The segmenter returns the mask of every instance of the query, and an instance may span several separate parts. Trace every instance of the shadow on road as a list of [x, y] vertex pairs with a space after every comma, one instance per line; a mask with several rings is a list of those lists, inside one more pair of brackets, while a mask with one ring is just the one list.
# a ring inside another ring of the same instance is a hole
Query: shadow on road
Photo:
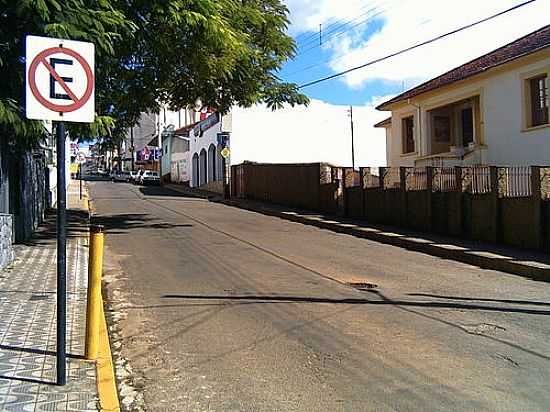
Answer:
[[452, 300], [465, 301], [493, 302], [498, 303], [516, 304], [520, 304], [540, 306], [550, 306], [550, 302], [529, 301], [523, 300], [496, 299], [486, 298], [475, 298], [451, 296], [437, 295], [432, 294], [416, 293], [412, 293], [407, 296], [427, 297]]
[[138, 188], [142, 195], [149, 196], [161, 196], [182, 198], [195, 199], [201, 199], [201, 197], [192, 193], [185, 193], [161, 186], [142, 186]]
[[[382, 300], [376, 300], [353, 298], [336, 299], [298, 296], [276, 296], [254, 295], [233, 296], [211, 295], [163, 295], [162, 298], [169, 299], [217, 300], [232, 301], [255, 301], [260, 303], [267, 302], [306, 303], [319, 303], [336, 304], [359, 305], [384, 305], [407, 306], [433, 308], [442, 308], [468, 310], [476, 310], [515, 313], [521, 313], [537, 315], [550, 315], [550, 310], [540, 310], [532, 309], [491, 306], [468, 304], [445, 302], [433, 302], [394, 300], [386, 298]], [[380, 294], [377, 292], [373, 291], [369, 293]]]
[[148, 214], [131, 213], [129, 214], [105, 215], [94, 216], [92, 220], [94, 224], [103, 225], [107, 234], [119, 234], [124, 233], [132, 229], [149, 229], [153, 230], [160, 229], [188, 228], [194, 226], [191, 224], [176, 224], [164, 222], [159, 219], [148, 217]]

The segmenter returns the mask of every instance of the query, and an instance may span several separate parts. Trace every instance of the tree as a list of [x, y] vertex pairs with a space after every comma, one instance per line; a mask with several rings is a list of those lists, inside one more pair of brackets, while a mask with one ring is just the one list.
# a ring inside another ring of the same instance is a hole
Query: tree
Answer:
[[286, 60], [292, 57], [295, 51], [295, 43], [286, 33], [288, 22], [288, 9], [278, 0], [63, 0], [0, 0], [0, 75], [3, 81], [0, 87], [0, 130], [3, 134], [31, 140], [43, 132], [40, 122], [31, 122], [24, 119], [21, 105], [24, 80], [23, 41], [25, 35], [31, 34], [88, 41], [96, 44], [96, 97], [97, 121], [92, 127], [72, 126], [73, 135], [92, 137], [110, 132], [116, 123], [118, 136], [121, 130], [136, 123], [141, 111], [156, 110], [161, 103], [179, 109], [200, 100], [202, 104], [224, 112], [234, 105], [248, 106], [264, 101], [270, 108], [278, 108], [285, 104], [308, 104], [307, 98], [299, 93], [296, 85], [282, 82], [275, 74]]

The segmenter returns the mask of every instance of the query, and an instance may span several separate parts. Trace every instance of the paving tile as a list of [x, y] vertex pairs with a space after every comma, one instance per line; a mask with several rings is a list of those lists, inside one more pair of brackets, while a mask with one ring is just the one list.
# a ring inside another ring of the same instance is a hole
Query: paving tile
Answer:
[[[55, 241], [39, 247], [18, 245], [16, 262], [12, 269], [0, 271], [1, 290], [14, 292], [0, 292], [0, 375], [7, 379], [0, 378], [0, 411], [97, 411], [97, 392], [95, 380], [95, 364], [75, 359], [68, 359], [68, 385], [64, 387], [48, 384], [55, 381], [56, 367], [56, 358], [54, 354], [46, 354], [47, 351], [55, 352], [56, 347], [55, 340], [56, 301], [54, 293], [56, 284], [56, 254]], [[85, 326], [87, 270], [87, 247], [85, 238], [70, 238], [67, 253], [69, 264], [67, 270], [68, 309], [67, 346], [72, 354], [83, 354]], [[44, 382], [38, 383], [21, 380], [30, 379]]]

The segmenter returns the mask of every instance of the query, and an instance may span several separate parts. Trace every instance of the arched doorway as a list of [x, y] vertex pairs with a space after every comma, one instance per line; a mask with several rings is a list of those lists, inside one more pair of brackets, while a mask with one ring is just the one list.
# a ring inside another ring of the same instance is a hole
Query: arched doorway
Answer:
[[205, 149], [202, 149], [199, 156], [199, 186], [206, 184], [207, 180], [207, 153]]
[[208, 149], [208, 182], [212, 182], [216, 180], [216, 172], [217, 168], [216, 159], [216, 148], [214, 144], [211, 144]]
[[197, 153], [195, 153], [192, 158], [192, 166], [191, 185], [192, 187], [196, 187], [198, 186], [199, 178], [199, 157]]

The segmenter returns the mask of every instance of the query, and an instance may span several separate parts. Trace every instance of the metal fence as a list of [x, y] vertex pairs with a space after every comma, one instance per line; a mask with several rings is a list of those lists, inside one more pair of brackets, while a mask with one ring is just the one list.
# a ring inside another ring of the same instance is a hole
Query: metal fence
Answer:
[[365, 167], [361, 168], [363, 179], [363, 188], [380, 188], [380, 168], [376, 167]]
[[525, 166], [517, 166], [515, 167], [502, 167], [498, 168], [498, 195], [502, 198], [511, 198], [528, 197], [532, 195], [532, 187], [531, 178], [532, 172], [531, 167]]
[[458, 190], [457, 175], [458, 174], [456, 168], [452, 167], [442, 167], [438, 168], [433, 168], [433, 175], [432, 188], [433, 192], [447, 192], [454, 191]]
[[425, 167], [418, 168], [412, 167], [406, 167], [405, 170], [406, 179], [405, 180], [405, 187], [407, 191], [411, 191], [428, 190], [428, 169]]
[[492, 189], [491, 184], [491, 170], [489, 166], [475, 166], [471, 167], [466, 167], [462, 168], [462, 191], [472, 194], [483, 194], [490, 193]]
[[[401, 188], [401, 170], [403, 170], [405, 187], [405, 191], [418, 191], [430, 189], [434, 192], [447, 192], [460, 191], [472, 194], [485, 194], [497, 191], [499, 198], [517, 198], [533, 196], [532, 177], [532, 167], [528, 166], [499, 167], [481, 166], [469, 166], [467, 167], [407, 167], [403, 168], [395, 167], [362, 167], [359, 172], [350, 168], [332, 168], [331, 174], [334, 179], [338, 172], [341, 173], [340, 179], [345, 179], [346, 188], [361, 186], [366, 189], [372, 188], [395, 189]], [[540, 167], [541, 197], [546, 200], [550, 200], [550, 167]]]
[[383, 176], [384, 189], [400, 189], [400, 169], [396, 167], [387, 167], [381, 169]]

